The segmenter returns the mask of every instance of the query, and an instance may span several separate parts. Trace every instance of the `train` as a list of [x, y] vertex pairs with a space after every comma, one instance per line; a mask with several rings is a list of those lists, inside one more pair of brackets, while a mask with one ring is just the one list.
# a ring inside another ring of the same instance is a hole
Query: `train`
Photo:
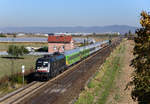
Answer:
[[56, 52], [53, 54], [48, 55], [44, 55], [43, 57], [37, 59], [36, 62], [36, 67], [35, 69], [36, 77], [39, 77], [37, 78], [44, 80], [42, 79], [49, 80], [49, 78], [55, 77], [56, 76], [64, 71], [69, 67], [84, 59], [94, 53], [106, 46], [111, 44], [111, 41], [109, 40], [104, 40], [106, 41], [98, 42], [94, 43], [87, 46], [85, 46], [81, 47], [66, 51], [63, 53]]

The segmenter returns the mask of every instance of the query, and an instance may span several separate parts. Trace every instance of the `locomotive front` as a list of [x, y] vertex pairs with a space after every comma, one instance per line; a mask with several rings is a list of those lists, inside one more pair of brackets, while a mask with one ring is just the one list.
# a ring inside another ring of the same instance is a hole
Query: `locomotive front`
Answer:
[[39, 58], [36, 62], [36, 76], [38, 77], [42, 77], [42, 80], [44, 78], [48, 78], [49, 76], [50, 63], [48, 59], [43, 58]]
[[49, 72], [48, 67], [49, 67], [49, 63], [48, 60], [37, 60], [36, 65], [36, 72], [37, 72], [41, 73], [39, 72], [45, 73]]

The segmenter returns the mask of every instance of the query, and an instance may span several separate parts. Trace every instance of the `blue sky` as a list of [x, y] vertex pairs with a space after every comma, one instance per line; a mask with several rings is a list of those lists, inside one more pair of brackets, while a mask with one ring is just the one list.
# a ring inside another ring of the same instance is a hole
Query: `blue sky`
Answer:
[[140, 13], [143, 9], [150, 12], [150, 0], [0, 0], [0, 27], [13, 27], [34, 26], [93, 26], [116, 25], [124, 25], [139, 26]]

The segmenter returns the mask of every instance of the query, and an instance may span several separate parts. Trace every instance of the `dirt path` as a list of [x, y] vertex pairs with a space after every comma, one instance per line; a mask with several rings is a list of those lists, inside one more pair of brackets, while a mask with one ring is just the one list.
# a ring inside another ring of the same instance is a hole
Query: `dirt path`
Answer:
[[130, 61], [131, 61], [133, 57], [132, 53], [134, 44], [133, 41], [126, 40], [128, 41], [125, 41], [126, 46], [126, 50], [124, 60], [124, 65], [122, 69], [116, 79], [112, 89], [109, 96], [106, 104], [137, 104], [137, 102], [134, 102], [131, 97], [131, 90], [132, 90], [131, 88], [126, 90], [123, 89], [125, 89], [128, 82], [131, 81], [131, 74], [133, 71], [132, 67], [128, 66], [130, 65]]

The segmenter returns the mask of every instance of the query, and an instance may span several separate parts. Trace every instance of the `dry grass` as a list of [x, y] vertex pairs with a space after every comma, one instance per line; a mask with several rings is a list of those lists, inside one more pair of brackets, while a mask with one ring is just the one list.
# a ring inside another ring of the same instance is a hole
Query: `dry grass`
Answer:
[[124, 65], [122, 69], [119, 73], [119, 77], [118, 75], [117, 78], [115, 80], [114, 84], [111, 89], [111, 92], [110, 93], [106, 104], [137, 104], [137, 102], [132, 100], [131, 95], [132, 87], [125, 90], [127, 83], [129, 83], [132, 79], [132, 75], [131, 77], [133, 70], [134, 69], [130, 66], [130, 62], [133, 58], [133, 54], [132, 54], [134, 43], [133, 41], [129, 40], [127, 40], [126, 42], [125, 40], [126, 48], [125, 56], [123, 64]]
[[[121, 71], [122, 65], [122, 60], [124, 59], [124, 55], [125, 47], [123, 43], [121, 45], [117, 47], [117, 48], [106, 61], [100, 69], [99, 72], [97, 72], [95, 76], [88, 84], [85, 89], [86, 89], [85, 91], [81, 93], [79, 98], [75, 104], [105, 104], [107, 100], [108, 94], [109, 96], [110, 90], [111, 89], [113, 82], [114, 84], [114, 80], [119, 71], [120, 69]], [[117, 98], [119, 96], [116, 96], [116, 100]]]

